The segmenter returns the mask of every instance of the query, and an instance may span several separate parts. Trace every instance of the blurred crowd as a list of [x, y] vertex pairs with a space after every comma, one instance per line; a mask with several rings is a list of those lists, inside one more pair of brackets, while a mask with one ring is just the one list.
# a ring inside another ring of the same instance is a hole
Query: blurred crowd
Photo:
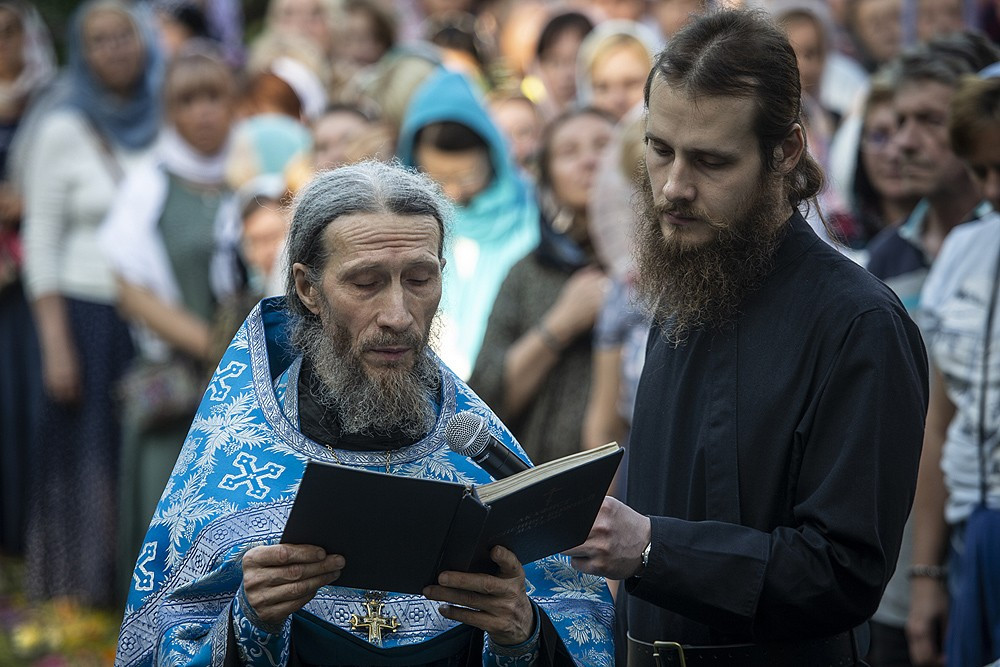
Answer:
[[[649, 323], [633, 299], [630, 243], [634, 201], [647, 182], [641, 165], [644, 147], [643, 90], [654, 55], [692, 15], [714, 9], [712, 0], [272, 0], [261, 26], [247, 39], [239, 0], [90, 0], [78, 6], [64, 36], [65, 63], [56, 63], [51, 34], [30, 1], [0, 0], [0, 568], [23, 560], [25, 593], [33, 600], [68, 599], [93, 607], [120, 608], [147, 524], [173, 467], [207, 379], [243, 318], [261, 298], [283, 294], [289, 277], [278, 268], [295, 194], [316, 172], [363, 159], [396, 160], [430, 174], [455, 204], [434, 350], [505, 420], [536, 463], [615, 440], [626, 443]], [[990, 0], [768, 0], [762, 5], [786, 31], [798, 59], [809, 150], [825, 168], [828, 186], [806, 217], [820, 236], [885, 280], [915, 314], [927, 272], [951, 229], [1000, 207], [1000, 77], [1000, 1]], [[905, 664], [909, 592], [904, 563], [877, 616], [873, 664]]]

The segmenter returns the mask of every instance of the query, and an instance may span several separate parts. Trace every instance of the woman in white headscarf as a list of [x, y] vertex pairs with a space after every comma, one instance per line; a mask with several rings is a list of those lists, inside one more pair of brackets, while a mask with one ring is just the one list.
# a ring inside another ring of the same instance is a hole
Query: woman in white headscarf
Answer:
[[612, 115], [616, 121], [621, 120], [628, 111], [642, 101], [644, 86], [658, 48], [657, 37], [651, 29], [637, 22], [625, 20], [611, 20], [600, 24], [585, 38], [579, 49], [577, 63], [577, 99], [580, 106], [591, 106]]
[[[241, 287], [242, 269], [236, 257], [240, 229], [234, 199], [224, 180], [224, 170], [236, 103], [236, 82], [221, 55], [198, 45], [182, 49], [168, 67], [163, 92], [167, 122], [154, 149], [154, 160], [128, 175], [98, 234], [101, 247], [108, 258], [118, 287], [117, 305], [132, 327], [139, 352], [122, 386], [135, 389], [122, 392], [123, 421], [119, 538], [121, 571], [133, 566], [149, 520], [176, 460], [203, 390], [204, 380], [217, 363], [210, 329], [220, 304]], [[167, 378], [187, 379], [187, 391], [175, 391], [171, 401], [149, 401], [156, 396], [145, 389]]]

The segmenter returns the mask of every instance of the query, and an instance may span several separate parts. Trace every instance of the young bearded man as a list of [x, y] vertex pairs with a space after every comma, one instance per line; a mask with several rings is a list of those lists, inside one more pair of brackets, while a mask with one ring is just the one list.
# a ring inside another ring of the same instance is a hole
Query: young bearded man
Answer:
[[682, 651], [687, 664], [768, 665], [857, 664], [865, 651], [862, 627], [874, 611], [891, 573], [913, 495], [927, 400], [927, 367], [919, 332], [889, 289], [816, 237], [799, 211], [822, 187], [822, 172], [807, 152], [801, 118], [801, 94], [794, 52], [781, 30], [758, 12], [732, 9], [697, 19], [677, 34], [658, 57], [646, 86], [647, 121], [645, 162], [650, 186], [638, 236], [638, 287], [654, 316], [630, 439], [627, 505], [608, 498], [586, 543], [569, 552], [578, 570], [624, 580], [628, 665], [679, 664]]

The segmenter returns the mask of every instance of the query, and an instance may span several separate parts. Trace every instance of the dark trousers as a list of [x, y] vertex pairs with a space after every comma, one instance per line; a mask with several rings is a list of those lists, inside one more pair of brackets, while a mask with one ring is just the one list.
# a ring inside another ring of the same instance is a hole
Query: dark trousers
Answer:
[[913, 667], [910, 661], [908, 643], [903, 628], [888, 625], [874, 621], [870, 622], [871, 635], [871, 644], [866, 660], [872, 667]]

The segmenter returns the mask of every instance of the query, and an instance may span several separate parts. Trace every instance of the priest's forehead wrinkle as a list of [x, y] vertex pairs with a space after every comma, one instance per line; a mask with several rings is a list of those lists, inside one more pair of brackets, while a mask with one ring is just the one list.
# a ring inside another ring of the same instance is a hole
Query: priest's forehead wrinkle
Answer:
[[445, 242], [453, 209], [438, 185], [423, 174], [395, 163], [390, 164], [374, 161], [365, 161], [319, 173], [295, 198], [286, 256], [288, 275], [286, 282], [286, 299], [292, 311], [303, 315], [307, 314], [297, 296], [291, 268], [296, 262], [308, 267], [312, 278], [317, 280], [324, 268], [331, 250], [324, 241], [324, 232], [329, 225], [343, 216], [358, 213], [385, 213], [408, 216], [429, 216], [438, 222], [439, 238], [438, 256], [443, 258]]

